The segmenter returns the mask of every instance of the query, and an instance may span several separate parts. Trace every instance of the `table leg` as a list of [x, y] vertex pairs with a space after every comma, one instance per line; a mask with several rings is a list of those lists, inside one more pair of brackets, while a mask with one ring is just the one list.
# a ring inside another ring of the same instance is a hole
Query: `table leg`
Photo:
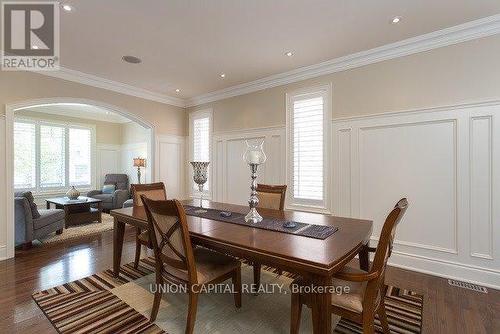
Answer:
[[102, 202], [98, 202], [98, 223], [102, 223]]
[[67, 229], [69, 226], [70, 220], [69, 222], [70, 218], [69, 206], [64, 206], [65, 218], [65, 228]]
[[361, 248], [361, 249], [358, 256], [359, 256], [359, 261], [360, 269], [365, 271], [369, 271], [369, 255], [368, 246], [366, 245]]
[[[311, 296], [312, 303], [311, 308], [312, 312], [313, 330], [313, 334], [331, 334], [331, 301], [332, 295], [330, 289], [325, 289], [320, 293], [316, 293]], [[331, 277], [321, 276], [317, 276], [313, 281], [313, 285], [316, 287], [331, 287]]]
[[114, 220], [113, 239], [113, 271], [115, 276], [119, 275], [121, 259], [123, 244], [125, 225], [122, 221], [121, 223], [115, 216]]
[[50, 209], [50, 202], [47, 201], [46, 204], [46, 209]]

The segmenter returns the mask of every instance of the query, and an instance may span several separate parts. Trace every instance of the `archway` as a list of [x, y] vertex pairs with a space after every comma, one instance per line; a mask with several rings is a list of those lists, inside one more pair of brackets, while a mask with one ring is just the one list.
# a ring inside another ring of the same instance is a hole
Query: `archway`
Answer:
[[138, 124], [149, 131], [150, 136], [147, 149], [149, 160], [146, 171], [150, 176], [150, 180], [155, 180], [155, 137], [156, 139], [154, 125], [135, 114], [120, 107], [102, 102], [89, 99], [65, 97], [59, 97], [57, 98], [46, 98], [23, 101], [18, 103], [8, 104], [5, 107], [5, 143], [6, 147], [5, 152], [6, 159], [5, 163], [6, 197], [6, 258], [10, 258], [14, 257], [15, 239], [15, 231], [14, 208], [14, 178], [14, 131], [14, 116], [16, 111], [32, 107], [62, 104], [75, 104], [86, 105], [101, 108], [129, 119]]

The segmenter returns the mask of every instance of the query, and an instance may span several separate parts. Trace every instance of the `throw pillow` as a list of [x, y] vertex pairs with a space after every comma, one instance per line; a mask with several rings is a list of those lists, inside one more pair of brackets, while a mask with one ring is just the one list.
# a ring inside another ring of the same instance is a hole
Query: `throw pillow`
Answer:
[[115, 188], [116, 188], [114, 184], [105, 184], [102, 189], [102, 193], [105, 194], [113, 194], [115, 190]]
[[26, 191], [28, 192], [17, 192], [15, 193], [15, 197], [23, 197], [27, 199], [32, 213], [32, 217], [33, 219], [37, 219], [41, 216], [37, 208], [37, 206], [34, 202], [34, 198], [32, 192], [30, 191]]

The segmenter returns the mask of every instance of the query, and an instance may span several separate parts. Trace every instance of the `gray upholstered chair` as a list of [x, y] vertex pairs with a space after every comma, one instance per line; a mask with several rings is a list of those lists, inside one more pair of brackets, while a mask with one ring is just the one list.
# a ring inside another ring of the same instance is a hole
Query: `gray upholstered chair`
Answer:
[[129, 197], [129, 180], [127, 174], [106, 174], [104, 183], [105, 185], [110, 184], [115, 185], [115, 191], [110, 194], [103, 194], [101, 190], [93, 190], [87, 193], [87, 197], [95, 198], [102, 200], [102, 206], [105, 211], [108, 211], [114, 209], [122, 208], [123, 204]]
[[15, 205], [15, 242], [16, 246], [22, 245], [26, 249], [32, 246], [32, 241], [43, 237], [55, 232], [59, 234], [63, 232], [65, 221], [65, 214], [63, 209], [44, 209], [38, 210], [33, 201], [33, 197], [31, 192], [17, 192], [14, 197]]

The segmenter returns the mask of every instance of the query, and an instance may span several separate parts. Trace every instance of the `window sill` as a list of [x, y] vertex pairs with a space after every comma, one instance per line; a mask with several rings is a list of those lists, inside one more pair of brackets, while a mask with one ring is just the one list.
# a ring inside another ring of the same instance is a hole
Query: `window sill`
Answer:
[[[56, 189], [44, 191], [40, 191], [36, 192], [37, 191], [32, 191], [34, 198], [45, 198], [53, 196], [59, 196], [67, 194], [65, 193], [71, 188], [66, 188], [62, 189]], [[90, 191], [95, 189], [92, 187], [87, 188], [77, 189], [81, 194], [82, 195], [83, 195]]]
[[289, 204], [284, 208], [287, 210], [315, 213], [331, 215], [331, 211], [327, 208], [318, 206], [305, 205], [297, 204]]

